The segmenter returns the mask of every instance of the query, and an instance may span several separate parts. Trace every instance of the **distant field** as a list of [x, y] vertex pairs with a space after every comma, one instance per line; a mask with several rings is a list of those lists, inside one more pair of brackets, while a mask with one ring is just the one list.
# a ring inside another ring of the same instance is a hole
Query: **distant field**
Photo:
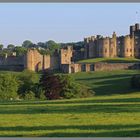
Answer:
[[50, 101], [22, 101], [0, 102], [0, 136], [6, 137], [10, 137], [14, 136], [19, 137], [23, 136], [30, 137], [87, 137], [140, 137], [140, 92], [130, 89], [130, 79], [133, 74], [139, 74], [139, 71], [129, 70], [123, 70], [125, 71], [103, 72], [77, 73], [72, 75], [77, 81], [85, 84], [89, 86], [96, 92], [96, 96], [91, 98], [81, 99], [62, 100]]
[[140, 59], [132, 58], [95, 58], [91, 59], [87, 59], [78, 61], [80, 63], [91, 63], [102, 62], [115, 63], [129, 63], [136, 62], [140, 62]]

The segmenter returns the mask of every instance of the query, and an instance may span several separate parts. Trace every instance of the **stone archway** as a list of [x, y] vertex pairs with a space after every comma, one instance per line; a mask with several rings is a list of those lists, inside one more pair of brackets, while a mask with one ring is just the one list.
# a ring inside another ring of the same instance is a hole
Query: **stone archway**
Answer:
[[75, 71], [75, 70], [73, 66], [71, 66], [71, 73], [74, 73]]
[[38, 62], [35, 67], [35, 71], [37, 72], [41, 70], [42, 70], [41, 63], [42, 62]]

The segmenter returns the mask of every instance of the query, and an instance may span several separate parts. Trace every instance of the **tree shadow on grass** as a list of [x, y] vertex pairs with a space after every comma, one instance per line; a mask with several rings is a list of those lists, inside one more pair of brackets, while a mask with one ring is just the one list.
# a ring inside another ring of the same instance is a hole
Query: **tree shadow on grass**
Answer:
[[83, 78], [76, 78], [77, 81], [87, 81], [92, 80], [90, 81], [95, 80], [104, 80], [111, 79], [109, 80], [116, 78], [128, 78], [129, 76], [129, 78], [133, 75], [135, 74], [119, 74], [117, 75], [112, 75], [104, 76], [96, 77], [92, 75], [92, 78], [89, 74], [87, 77]]
[[42, 137], [47, 137], [45, 136], [50, 137], [139, 137], [140, 135], [140, 130], [121, 130], [123, 131], [119, 130], [121, 131], [107, 132], [103, 132], [95, 133], [97, 132], [93, 133], [95, 132], [83, 133], [84, 132], [80, 133], [81, 132], [77, 133], [70, 133], [60, 132], [52, 133], [47, 135], [46, 133], [46, 135], [42, 135]]
[[83, 83], [83, 82], [92, 88], [93, 92], [94, 90], [96, 94], [94, 94], [98, 96], [101, 95], [107, 95], [120, 94], [124, 94], [134, 92], [139, 90], [135, 89], [132, 89], [131, 86], [131, 79], [132, 75], [135, 75], [131, 73], [129, 74], [120, 74], [112, 75], [97, 77], [92, 76], [92, 78], [90, 75], [84, 78], [78, 78], [76, 79], [78, 82]]
[[[0, 127], [0, 131], [7, 131], [8, 134], [8, 131], [15, 131], [19, 133], [20, 132], [24, 131], [28, 132], [33, 131], [40, 131], [44, 130], [49, 131], [53, 131], [50, 133], [45, 134], [47, 135], [40, 135], [38, 136], [51, 137], [109, 137], [107, 136], [116, 137], [120, 137], [118, 136], [124, 137], [131, 136], [129, 137], [140, 136], [139, 129], [140, 131], [140, 124], [126, 125], [121, 125], [115, 124], [117, 125], [77, 125], [79, 126], [73, 125], [67, 125], [45, 126], [26, 126], [6, 127]], [[73, 129], [79, 130], [79, 132], [72, 133], [70, 132], [62, 132], [67, 129]], [[94, 131], [96, 132], [81, 133], [80, 131], [82, 130]], [[102, 130], [106, 131], [104, 132], [98, 132]], [[20, 134], [16, 135], [12, 134], [15, 136], [20, 136]], [[4, 136], [12, 136], [7, 134], [7, 135]], [[134, 129], [132, 130], [126, 130], [128, 129]], [[56, 132], [57, 131], [63, 131], [61, 132]], [[53, 132], [54, 130], [55, 132]], [[2, 136], [1, 134], [0, 136]], [[32, 135], [33, 137], [33, 134]]]
[[138, 91], [138, 89], [132, 89], [130, 83], [130, 78], [122, 78], [124, 79], [119, 79], [109, 80], [98, 82], [92, 84], [97, 85], [99, 86], [97, 87], [93, 87], [93, 89], [91, 90], [95, 91], [96, 95], [106, 95], [121, 94], [126, 94]]
[[49, 104], [49, 106], [52, 105], [62, 105], [62, 106], [64, 105], [65, 106], [69, 104], [77, 105], [80, 104], [78, 105], [82, 104], [86, 106], [89, 104], [104, 103], [127, 103], [125, 104], [129, 103], [132, 104], [130, 103], [140, 102], [140, 98], [125, 98], [121, 97], [123, 98], [109, 99], [98, 99], [90, 98], [92, 99], [88, 98], [87, 100], [82, 99], [80, 100], [59, 100], [55, 101], [57, 100], [51, 101], [39, 101], [35, 102], [37, 101], [25, 102], [0, 102], [0, 108], [2, 107], [6, 107], [4, 106], [9, 105], [13, 107], [13, 108], [16, 107], [24, 108], [25, 107], [33, 107], [33, 108], [39, 105], [44, 108], [46, 108]]
[[54, 113], [61, 114], [68, 114], [73, 113], [71, 114], [88, 113], [123, 113], [121, 112], [133, 113], [140, 112], [140, 104], [129, 104], [125, 103], [127, 104], [84, 104], [76, 105], [58, 106], [48, 106], [44, 107], [40, 106], [28, 107], [25, 108], [17, 107], [13, 109], [11, 108], [5, 109], [7, 108], [0, 108], [0, 114], [56, 114]]

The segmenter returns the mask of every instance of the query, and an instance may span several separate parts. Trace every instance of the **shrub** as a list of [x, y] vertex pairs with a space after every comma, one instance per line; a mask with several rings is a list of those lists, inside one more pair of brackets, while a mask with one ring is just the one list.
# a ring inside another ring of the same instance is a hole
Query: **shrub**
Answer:
[[29, 91], [25, 93], [24, 98], [26, 100], [35, 100], [35, 93], [31, 91]]
[[7, 100], [15, 99], [18, 95], [17, 96], [18, 84], [15, 76], [11, 74], [6, 73], [4, 74], [0, 74], [0, 99]]
[[56, 75], [51, 72], [46, 72], [41, 76], [40, 81], [40, 86], [44, 89], [45, 93], [45, 95], [47, 98], [48, 99], [56, 99], [65, 98], [69, 99], [72, 98], [76, 98], [81, 97], [79, 98], [92, 96], [94, 95], [92, 91], [87, 87], [80, 84], [75, 81], [71, 76], [62, 74]]
[[18, 77], [19, 87], [18, 91], [19, 95], [24, 96], [25, 93], [31, 91], [35, 92], [35, 88], [36, 90], [35, 85], [37, 82], [38, 84], [39, 78], [39, 76], [34, 72], [27, 70], [23, 71]]
[[53, 99], [58, 99], [60, 96], [61, 87], [60, 82], [58, 76], [53, 74], [51, 71], [46, 71], [48, 72], [44, 72], [41, 77], [40, 80], [40, 86], [45, 92], [45, 96], [48, 97], [46, 98], [50, 100]]
[[131, 79], [131, 87], [134, 88], [140, 88], [140, 75], [134, 75]]
[[59, 75], [59, 78], [62, 86], [61, 95], [62, 97], [67, 98], [78, 98], [89, 97], [94, 95], [94, 92], [88, 87], [82, 84], [77, 83], [70, 75], [65, 75], [61, 74], [63, 75]]

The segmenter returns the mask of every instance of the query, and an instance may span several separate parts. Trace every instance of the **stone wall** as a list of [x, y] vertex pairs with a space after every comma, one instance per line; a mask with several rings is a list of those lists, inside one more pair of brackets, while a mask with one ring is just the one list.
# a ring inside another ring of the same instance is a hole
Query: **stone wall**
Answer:
[[109, 71], [118, 70], [133, 69], [140, 69], [140, 63], [100, 63], [90, 64], [84, 63], [80, 64], [76, 63], [78, 64], [65, 64], [61, 65], [61, 71], [64, 73], [70, 73], [83, 72], [98, 71]]
[[72, 62], [71, 63], [73, 55], [73, 51], [71, 47], [72, 46], [69, 46], [65, 49], [66, 48], [62, 49], [61, 50], [60, 56], [61, 60], [61, 64], [71, 64]]
[[133, 69], [140, 69], [140, 63], [95, 63], [94, 66], [94, 71], [107, 71], [118, 70]]
[[55, 56], [51, 56], [50, 59], [50, 69], [57, 70], [61, 69], [60, 68], [60, 59], [58, 55], [53, 55]]
[[0, 60], [0, 70], [4, 70], [15, 71], [20, 71], [24, 70], [24, 57], [22, 56], [17, 56], [19, 57], [14, 56], [2, 57], [1, 55]]
[[2, 57], [1, 55], [0, 60], [0, 65], [24, 65], [24, 57], [22, 56], [17, 56], [19, 57], [14, 56]]
[[42, 55], [35, 49], [30, 49], [26, 52], [28, 53], [25, 55], [25, 62], [24, 60], [25, 64], [24, 65], [25, 69], [31, 70], [34, 71], [38, 71], [43, 69], [43, 55]]

